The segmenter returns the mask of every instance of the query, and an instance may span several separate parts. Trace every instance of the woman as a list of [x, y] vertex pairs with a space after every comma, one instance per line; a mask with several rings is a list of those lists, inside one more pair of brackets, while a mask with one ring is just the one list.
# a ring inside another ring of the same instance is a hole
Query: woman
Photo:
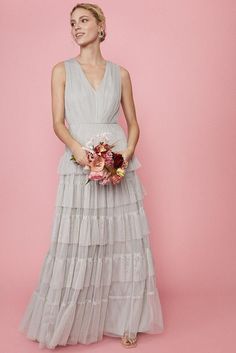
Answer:
[[[160, 301], [156, 285], [152, 254], [150, 249], [148, 224], [143, 206], [143, 198], [146, 193], [135, 171], [141, 165], [134, 153], [139, 136], [139, 128], [136, 117], [129, 72], [117, 64], [103, 58], [99, 45], [106, 37], [105, 18], [101, 9], [94, 4], [82, 3], [75, 6], [70, 13], [71, 32], [75, 41], [80, 47], [80, 54], [55, 65], [52, 71], [52, 101], [53, 127], [57, 136], [65, 145], [65, 150], [58, 165], [59, 181], [50, 247], [41, 270], [40, 278], [20, 325], [20, 330], [26, 333], [28, 338], [38, 341], [40, 348], [46, 347], [52, 349], [59, 345], [75, 344], [79, 343], [86, 344], [100, 341], [104, 335], [121, 338], [121, 343], [126, 347], [135, 347], [138, 332], [159, 333], [163, 331], [163, 320]], [[128, 163], [124, 178], [116, 185], [102, 185], [93, 180], [85, 185], [87, 175], [84, 168], [89, 165], [88, 154], [83, 147], [92, 138], [105, 133], [109, 134], [111, 143], [115, 144], [114, 151], [119, 152]], [[128, 139], [117, 121], [121, 102], [128, 127]], [[65, 118], [68, 128], [64, 123]]]

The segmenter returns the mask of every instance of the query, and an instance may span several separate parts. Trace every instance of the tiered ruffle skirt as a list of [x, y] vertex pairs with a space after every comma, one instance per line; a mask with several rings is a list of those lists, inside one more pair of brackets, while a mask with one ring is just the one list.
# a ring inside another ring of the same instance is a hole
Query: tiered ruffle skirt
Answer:
[[53, 349], [58, 345], [81, 344], [88, 344], [100, 341], [104, 335], [119, 337], [126, 331], [131, 335], [141, 332], [154, 334], [163, 332], [163, 316], [156, 281], [153, 259], [149, 241], [150, 230], [143, 205], [143, 197], [147, 194], [135, 171], [141, 164], [134, 155], [130, 162], [125, 177], [120, 184], [103, 186], [91, 181], [85, 185], [87, 175], [80, 165], [76, 166], [70, 159], [70, 154], [66, 153], [61, 158], [58, 169], [59, 178], [54, 217], [52, 225], [51, 244], [44, 260], [37, 286], [32, 294], [19, 326], [19, 330], [25, 333], [29, 339], [39, 341], [39, 348], [45, 348]]

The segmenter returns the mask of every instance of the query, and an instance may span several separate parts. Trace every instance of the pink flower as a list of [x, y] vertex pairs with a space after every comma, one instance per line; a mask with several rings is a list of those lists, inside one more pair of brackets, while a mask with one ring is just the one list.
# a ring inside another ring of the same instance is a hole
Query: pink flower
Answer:
[[99, 181], [99, 184], [104, 185], [111, 184], [111, 182], [109, 178], [104, 178], [103, 180]]
[[104, 154], [105, 164], [109, 166], [113, 166], [114, 165], [113, 156], [113, 152], [110, 150], [109, 150]]
[[101, 180], [104, 178], [104, 174], [103, 171], [91, 171], [88, 177], [89, 179], [94, 180]]

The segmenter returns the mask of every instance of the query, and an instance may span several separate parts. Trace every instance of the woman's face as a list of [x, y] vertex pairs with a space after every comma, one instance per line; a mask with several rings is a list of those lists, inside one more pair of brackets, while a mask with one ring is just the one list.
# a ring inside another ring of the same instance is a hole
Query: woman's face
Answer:
[[78, 8], [72, 13], [70, 21], [71, 27], [71, 32], [72, 36], [76, 43], [82, 46], [87, 45], [87, 44], [95, 41], [99, 41], [99, 36], [98, 38], [99, 33], [102, 28], [96, 22], [96, 20], [89, 10], [80, 8]]

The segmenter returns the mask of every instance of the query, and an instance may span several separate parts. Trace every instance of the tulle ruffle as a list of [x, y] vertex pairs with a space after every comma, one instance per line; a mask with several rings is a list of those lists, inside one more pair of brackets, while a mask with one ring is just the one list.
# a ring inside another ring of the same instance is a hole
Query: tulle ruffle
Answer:
[[[131, 334], [139, 332], [146, 332], [150, 334], [155, 334], [163, 332], [163, 327], [161, 307], [159, 295], [156, 286], [156, 281], [155, 276], [149, 276], [146, 280], [138, 282], [113, 282], [112, 285], [95, 287], [91, 285], [80, 290], [65, 287], [60, 291], [41, 285], [41, 289], [35, 290], [30, 299], [24, 318], [21, 323], [19, 330], [25, 333], [29, 339], [39, 341], [39, 348], [46, 348], [53, 349], [58, 345], [90, 344], [102, 340], [103, 335], [119, 337], [126, 331]], [[48, 293], [46, 296], [44, 292]]]
[[74, 208], [92, 209], [113, 208], [130, 204], [142, 199], [147, 193], [143, 185], [139, 180], [139, 178], [135, 171], [126, 172], [126, 173], [123, 179], [119, 184], [115, 185], [107, 184], [109, 185], [101, 185], [95, 181], [91, 181], [87, 184], [85, 184], [87, 180], [87, 174], [68, 174], [60, 176], [59, 184], [56, 199], [56, 205], [59, 206]]
[[56, 207], [52, 231], [52, 239], [54, 240], [58, 239], [62, 243], [76, 243], [79, 245], [93, 245], [98, 244], [102, 245], [107, 243], [112, 244], [116, 241], [120, 241], [124, 242], [133, 239], [141, 239], [143, 235], [149, 234], [149, 227], [144, 209], [140, 200], [129, 205], [126, 205], [115, 208], [110, 208], [106, 215], [99, 209], [89, 210], [91, 209], [83, 209], [64, 207]]

